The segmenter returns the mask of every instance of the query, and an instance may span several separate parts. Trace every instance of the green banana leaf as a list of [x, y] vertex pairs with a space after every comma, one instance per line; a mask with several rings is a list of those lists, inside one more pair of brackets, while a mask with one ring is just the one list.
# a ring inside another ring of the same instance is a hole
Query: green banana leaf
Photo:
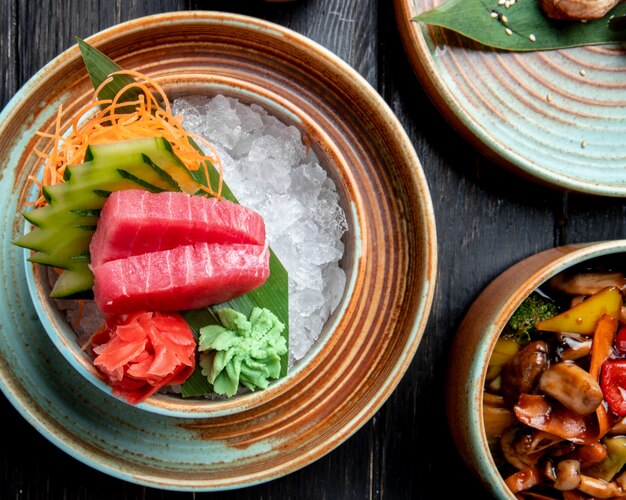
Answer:
[[[275, 314], [286, 327], [283, 333], [288, 345], [289, 335], [288, 294], [288, 273], [274, 253], [270, 248], [270, 275], [264, 285], [244, 295], [219, 305], [200, 310], [184, 312], [183, 316], [196, 335], [200, 328], [208, 324], [219, 324], [215, 310], [224, 307], [229, 307], [249, 316], [254, 307], [267, 308]], [[84, 41], [77, 38], [85, 66], [95, 90], [113, 73], [123, 69], [101, 52]], [[213, 390], [206, 378], [200, 374], [200, 368], [196, 367], [196, 372], [182, 386], [182, 393], [185, 397], [209, 394]], [[102, 99], [111, 99], [123, 88], [134, 81], [130, 75], [114, 75], [111, 81], [101, 89], [98, 97]], [[209, 182], [215, 187], [219, 178], [219, 172], [208, 161], [209, 180], [206, 179], [201, 169], [193, 173], [197, 180], [205, 185]], [[237, 202], [236, 198], [225, 182], [222, 189], [222, 196], [230, 201]], [[136, 100], [139, 93], [135, 88], [123, 93], [122, 101]], [[281, 377], [287, 374], [287, 354], [281, 359]], [[195, 142], [190, 141], [194, 148], [201, 150]]]
[[586, 22], [553, 20], [544, 15], [537, 0], [519, 0], [507, 8], [496, 0], [447, 0], [444, 4], [432, 10], [420, 14], [412, 20], [449, 29], [489, 47], [513, 51], [532, 51], [557, 49], [587, 45], [626, 41], [626, 3], [619, 4], [603, 18]]

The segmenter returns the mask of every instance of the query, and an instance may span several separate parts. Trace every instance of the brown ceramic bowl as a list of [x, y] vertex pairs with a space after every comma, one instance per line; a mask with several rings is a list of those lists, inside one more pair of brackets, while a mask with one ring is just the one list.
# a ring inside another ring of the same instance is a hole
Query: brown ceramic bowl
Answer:
[[507, 487], [497, 468], [489, 448], [483, 421], [483, 390], [489, 361], [496, 342], [512, 314], [529, 294], [553, 276], [567, 269], [593, 259], [626, 253], [626, 240], [611, 241], [563, 246], [547, 250], [525, 259], [511, 267], [491, 282], [470, 307], [459, 328], [452, 346], [447, 377], [447, 410], [450, 430], [459, 452], [469, 468], [497, 498], [508, 499], [516, 498]]
[[[347, 274], [347, 286], [339, 307], [327, 323], [318, 342], [287, 376], [266, 390], [217, 401], [181, 399], [158, 394], [136, 408], [106, 395], [107, 386], [100, 382], [85, 353], [81, 352], [71, 329], [47, 297], [47, 285], [38, 269], [26, 263], [32, 297], [24, 293], [24, 255], [16, 248], [6, 251], [3, 266], [18, 293], [5, 294], [2, 300], [16, 312], [12, 323], [1, 330], [0, 382], [12, 401], [52, 438], [80, 459], [124, 479], [160, 487], [207, 490], [240, 486], [270, 479], [304, 466], [337, 446], [370, 418], [392, 392], [408, 367], [422, 336], [432, 302], [436, 268], [436, 234], [430, 196], [418, 158], [401, 125], [379, 95], [353, 69], [319, 45], [283, 27], [248, 17], [211, 12], [182, 12], [139, 19], [106, 30], [87, 40], [121, 65], [156, 77], [170, 96], [224, 93], [262, 106], [309, 137], [322, 164], [336, 182], [349, 223], [343, 266]], [[91, 99], [92, 88], [75, 46], [46, 66], [26, 85], [4, 111], [0, 129], [0, 164], [4, 165], [3, 180], [14, 187], [3, 191], [14, 193], [4, 210], [5, 226], [14, 239], [25, 227], [17, 213], [29, 195], [27, 180], [35, 162], [36, 130], [51, 131], [59, 102], [71, 114]], [[116, 423], [113, 451], [102, 439], [103, 416]], [[27, 332], [18, 317], [36, 317]], [[44, 327], [59, 352], [45, 339]], [[37, 383], [24, 372], [35, 371]], [[138, 434], [149, 441], [140, 446]], [[184, 457], [176, 454], [187, 446]]]

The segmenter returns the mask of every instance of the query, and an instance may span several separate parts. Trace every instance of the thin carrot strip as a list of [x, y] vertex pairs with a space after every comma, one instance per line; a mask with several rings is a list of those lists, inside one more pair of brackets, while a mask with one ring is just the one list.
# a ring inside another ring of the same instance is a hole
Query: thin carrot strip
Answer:
[[105, 331], [106, 327], [105, 325], [102, 325], [93, 333], [81, 347], [79, 350], [84, 351], [93, 343], [93, 339], [99, 334], [100, 334]]
[[135, 77], [143, 79], [151, 85], [162, 98], [168, 112], [172, 111], [168, 99], [165, 93], [161, 87], [155, 80], [147, 78], [147, 77], [139, 72], [131, 70], [122, 70], [112, 74], [118, 74], [122, 75], [124, 74]]
[[[125, 70], [110, 75], [96, 90], [94, 100], [80, 108], [72, 120], [67, 134], [63, 138], [61, 130], [63, 112], [61, 106], [56, 116], [54, 132], [38, 132], [39, 137], [50, 140], [52, 144], [50, 153], [38, 150], [35, 151], [43, 166], [42, 180], [35, 183], [40, 189], [44, 186], [64, 182], [63, 173], [68, 164], [82, 162], [88, 145], [147, 137], [162, 137], [169, 141], [174, 151], [191, 171], [203, 168], [209, 185], [201, 188], [206, 192], [214, 196], [221, 197], [223, 182], [223, 167], [218, 154], [214, 147], [202, 137], [190, 134], [184, 130], [181, 117], [173, 115], [170, 103], [161, 86], [155, 81], [138, 72]], [[124, 86], [113, 99], [99, 99], [98, 94], [110, 82], [115, 74], [125, 74], [135, 77], [137, 81]], [[217, 189], [212, 188], [209, 181], [207, 160], [219, 170], [219, 177]], [[122, 95], [132, 88], [138, 88], [141, 92], [137, 99], [131, 102], [121, 102]], [[190, 145], [190, 138], [198, 139], [211, 153], [205, 155]], [[40, 206], [46, 203], [41, 194], [34, 204]], [[132, 113], [118, 111], [123, 108], [126, 112], [129, 106], [136, 107]], [[162, 101], [162, 105], [158, 104], [157, 96]]]
[[[598, 322], [594, 331], [589, 372], [595, 380], [599, 380], [600, 373], [602, 365], [609, 356], [613, 345], [615, 334], [617, 330], [618, 324], [617, 320], [608, 315], [603, 315]], [[613, 420], [608, 413], [602, 403], [595, 411], [598, 422], [598, 440], [607, 434], [613, 424]]]
[[617, 320], [608, 315], [603, 315], [598, 322], [594, 332], [593, 339], [589, 372], [594, 379], [598, 381], [602, 364], [609, 357], [613, 343], [618, 324]]
[[598, 439], [600, 439], [606, 435], [614, 425], [614, 419], [610, 417], [603, 403], [596, 409], [596, 416], [598, 420]]

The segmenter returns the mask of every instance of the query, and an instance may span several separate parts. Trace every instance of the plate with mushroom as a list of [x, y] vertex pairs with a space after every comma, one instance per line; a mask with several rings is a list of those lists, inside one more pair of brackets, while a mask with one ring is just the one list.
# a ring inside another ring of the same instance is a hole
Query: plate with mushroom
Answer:
[[[441, 5], [445, 0], [395, 0], [396, 17], [407, 54], [421, 84], [444, 116], [459, 133], [486, 156], [503, 166], [541, 183], [565, 190], [605, 196], [626, 197], [626, 76], [626, 43], [589, 46], [558, 50], [526, 52], [510, 52], [488, 48], [449, 30], [412, 21], [416, 15]], [[488, 0], [487, 6], [506, 10], [503, 0]]]

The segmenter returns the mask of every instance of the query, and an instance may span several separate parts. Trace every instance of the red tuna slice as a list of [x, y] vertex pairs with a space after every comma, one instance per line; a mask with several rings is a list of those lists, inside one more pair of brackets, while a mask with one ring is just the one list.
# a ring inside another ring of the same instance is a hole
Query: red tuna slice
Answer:
[[127, 313], [140, 310], [161, 311], [174, 311], [196, 309], [224, 302], [248, 292], [262, 285], [269, 275], [269, 251], [268, 246], [236, 244], [227, 245], [199, 243], [194, 245], [179, 246], [173, 249], [142, 254], [112, 261], [92, 267], [95, 276], [94, 299], [100, 310], [106, 315]]
[[257, 212], [232, 202], [199, 196], [190, 196], [185, 193], [174, 192], [152, 193], [141, 190], [123, 190], [112, 193], [102, 209], [96, 230], [90, 245], [90, 253], [92, 265], [97, 266], [107, 262], [145, 253], [171, 249], [183, 245], [188, 245], [201, 242], [227, 244], [237, 243], [265, 245], [265, 227], [263, 219]]

